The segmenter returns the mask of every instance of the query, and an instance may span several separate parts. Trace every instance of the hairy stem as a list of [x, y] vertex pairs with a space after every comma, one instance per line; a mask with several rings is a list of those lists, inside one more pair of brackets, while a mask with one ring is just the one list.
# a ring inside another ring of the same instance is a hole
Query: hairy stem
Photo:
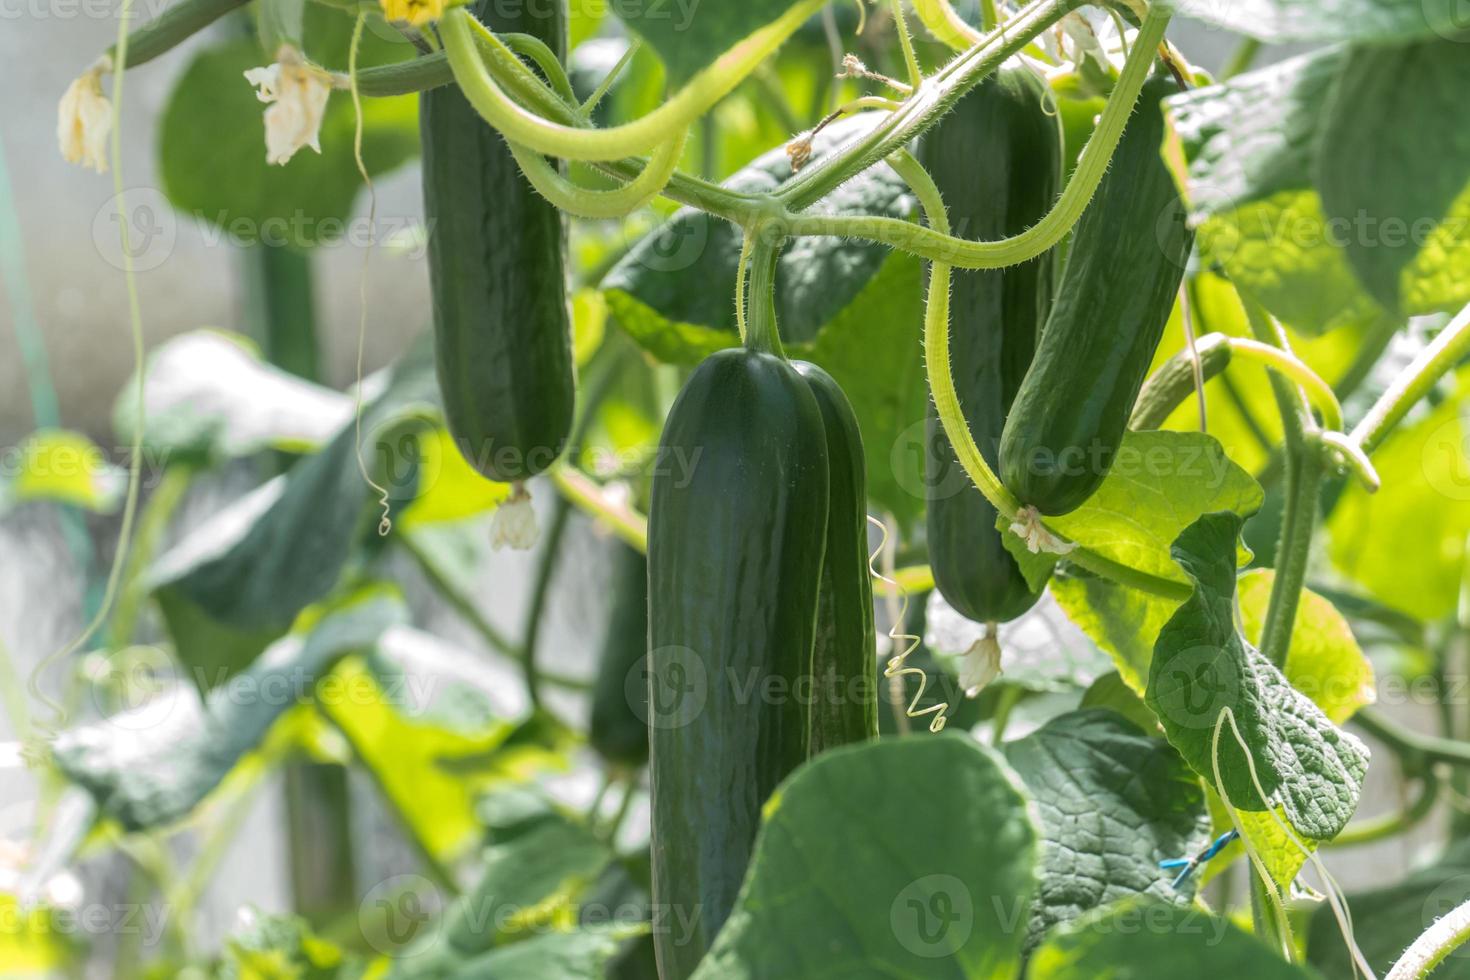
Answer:
[[1460, 905], [1439, 919], [1409, 947], [1385, 976], [1385, 980], [1419, 980], [1428, 976], [1450, 955], [1470, 939], [1470, 901]]
[[1354, 429], [1350, 437], [1369, 453], [1375, 451], [1387, 436], [1418, 402], [1430, 392], [1439, 379], [1470, 355], [1470, 306], [1466, 306], [1395, 380]]

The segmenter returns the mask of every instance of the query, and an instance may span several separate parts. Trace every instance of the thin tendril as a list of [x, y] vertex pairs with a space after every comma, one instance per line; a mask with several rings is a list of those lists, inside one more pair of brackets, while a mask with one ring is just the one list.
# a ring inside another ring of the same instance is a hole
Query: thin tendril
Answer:
[[903, 713], [912, 720], [934, 714], [928, 726], [931, 733], [939, 734], [947, 724], [948, 703], [942, 701], [922, 710], [917, 707], [925, 695], [929, 681], [928, 675], [921, 669], [907, 665], [907, 660], [921, 644], [921, 637], [899, 631], [905, 621], [910, 600], [909, 592], [894, 579], [879, 571], [874, 562], [889, 549], [890, 533], [886, 524], [868, 515], [868, 522], [879, 529], [882, 535], [879, 545], [869, 556], [868, 568], [874, 578], [890, 587], [899, 598], [900, 610], [887, 634], [891, 642], [890, 650], [897, 649], [902, 641], [904, 645], [902, 651], [888, 658], [884, 672], [885, 678], [918, 677], [918, 688]]
[[375, 236], [375, 222], [377, 203], [375, 187], [365, 165], [362, 153], [364, 123], [358, 81], [358, 55], [366, 16], [365, 11], [357, 16], [350, 44], [348, 73], [355, 116], [354, 160], [369, 193], [368, 241], [364, 254], [359, 284], [359, 300], [360, 310], [357, 341], [354, 423], [355, 427], [355, 456], [362, 478], [379, 496], [378, 503], [382, 511], [377, 534], [387, 536], [392, 528], [390, 495], [386, 488], [375, 481], [369, 473], [362, 451], [364, 353], [367, 322], [367, 290], [368, 274]]
[[75, 639], [42, 659], [30, 673], [27, 686], [31, 695], [52, 712], [53, 718], [47, 723], [37, 723], [36, 728], [53, 736], [66, 721], [66, 709], [40, 689], [39, 679], [51, 666], [75, 653], [94, 636], [109, 616], [116, 599], [123, 570], [127, 562], [140, 494], [143, 436], [146, 425], [145, 370], [145, 349], [134, 259], [129, 230], [122, 167], [121, 140], [121, 112], [132, 0], [123, 0], [119, 11], [117, 36], [111, 97], [111, 129], [110, 148], [114, 193], [119, 223], [124, 279], [126, 287], [134, 369], [137, 380], [134, 429], [129, 451], [128, 483], [117, 548], [110, 568], [102, 601], [90, 622]]

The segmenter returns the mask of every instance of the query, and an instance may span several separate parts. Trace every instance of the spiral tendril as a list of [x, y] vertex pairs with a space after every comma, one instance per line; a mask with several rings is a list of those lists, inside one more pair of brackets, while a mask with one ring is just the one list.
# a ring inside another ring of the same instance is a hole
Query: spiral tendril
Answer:
[[869, 555], [868, 566], [870, 574], [877, 580], [887, 585], [897, 593], [900, 603], [899, 611], [886, 635], [891, 642], [890, 651], [904, 644], [901, 651], [888, 658], [883, 675], [888, 678], [918, 677], [918, 688], [905, 709], [906, 718], [917, 719], [933, 715], [928, 727], [931, 733], [938, 734], [946, 727], [949, 703], [940, 702], [923, 709], [917, 708], [925, 695], [930, 677], [921, 669], [907, 664], [908, 659], [920, 645], [922, 637], [901, 631], [906, 619], [911, 595], [897, 580], [879, 571], [874, 562], [889, 549], [890, 533], [886, 524], [868, 514], [867, 521], [878, 529], [882, 536], [877, 548]]

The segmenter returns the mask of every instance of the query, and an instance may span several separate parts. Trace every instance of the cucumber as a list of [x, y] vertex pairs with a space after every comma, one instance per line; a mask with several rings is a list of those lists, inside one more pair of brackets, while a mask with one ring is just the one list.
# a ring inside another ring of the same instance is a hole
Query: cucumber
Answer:
[[[1048, 107], [1046, 86], [1032, 71], [1007, 67], [966, 95], [944, 119], [924, 137], [919, 156], [937, 184], [953, 221], [966, 237], [992, 241], [1025, 231], [1051, 208], [1059, 192], [1063, 167], [1061, 130], [1055, 112]], [[989, 465], [996, 466], [998, 442], [1011, 404], [1032, 361], [1040, 331], [1050, 308], [1055, 284], [1055, 250], [1030, 262], [1000, 270], [954, 271], [950, 311], [951, 367], [962, 409], [972, 435]], [[936, 586], [949, 604], [961, 614], [980, 623], [1006, 622], [1026, 612], [1041, 595], [1030, 589], [996, 528], [997, 512], [965, 474], [930, 402], [927, 423], [926, 482], [928, 548]]]
[[1177, 190], [1160, 154], [1165, 129], [1160, 100], [1180, 90], [1173, 78], [1159, 73], [1146, 82], [1108, 172], [1074, 232], [1070, 254], [1036, 354], [1008, 417], [1000, 444], [1001, 480], [1020, 501], [1047, 515], [1069, 514], [1089, 498], [1108, 473], [1173, 305], [1192, 244]]
[[806, 381], [779, 356], [734, 348], [711, 355], [694, 371], [669, 412], [662, 434], [649, 511], [649, 716], [654, 908], [668, 914], [653, 930], [662, 980], [683, 980], [691, 974], [731, 911], [751, 853], [763, 806], [771, 791], [807, 757], [809, 680], [829, 503], [829, 467], [821, 410]]
[[877, 654], [871, 579], [868, 565], [865, 458], [859, 427], [850, 403], [836, 381], [819, 366], [799, 361], [792, 364], [808, 384], [822, 414], [829, 467], [829, 502], [826, 543], [811, 671], [812, 688], [809, 754], [877, 737]]
[[[480, 117], [455, 85], [428, 90], [420, 96], [423, 182], [437, 371], [448, 428], [465, 459], [487, 478], [503, 482], [524, 480], [548, 468], [564, 450], [572, 422], [575, 384], [564, 262], [566, 228], [561, 214], [526, 183], [501, 136]], [[473, 13], [493, 31], [530, 33], [564, 54], [567, 23], [565, 0], [509, 5], [480, 0]]]
[[643, 670], [648, 648], [647, 561], [641, 553], [627, 544], [615, 542], [611, 611], [601, 650], [600, 662], [592, 696], [589, 739], [592, 748], [614, 767], [631, 770], [641, 767], [648, 759], [647, 685]]

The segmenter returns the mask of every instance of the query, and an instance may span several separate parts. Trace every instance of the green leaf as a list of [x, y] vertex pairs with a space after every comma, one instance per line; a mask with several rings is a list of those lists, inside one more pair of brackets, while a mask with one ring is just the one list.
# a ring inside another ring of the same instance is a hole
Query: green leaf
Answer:
[[1104, 978], [1248, 977], [1252, 980], [1310, 980], [1314, 973], [1286, 962], [1257, 938], [1242, 932], [1225, 919], [1213, 916], [1199, 908], [1184, 908], [1148, 900], [1134, 900], [1112, 905], [1056, 931], [1032, 957], [1027, 974], [1028, 980], [1098, 980]]
[[797, 771], [772, 798], [737, 905], [694, 977], [698, 980], [767, 980], [778, 977], [911, 978], [1011, 978], [1019, 967], [1024, 917], [1036, 890], [1036, 825], [1014, 775], [988, 750], [967, 739], [954, 737], [889, 739], [827, 752]]
[[1160, 870], [1162, 860], [1193, 856], [1209, 842], [1210, 825], [1199, 780], [1167, 742], [1151, 737], [1110, 710], [1087, 710], [1059, 715], [1034, 733], [1005, 745], [1005, 756], [1025, 784], [1041, 815], [1042, 867], [1040, 888], [1031, 912], [1026, 945], [1033, 948], [1048, 929], [1116, 900], [1144, 894], [1185, 906], [1192, 902], [1196, 880], [1188, 879], [1177, 891], [1172, 884], [1173, 872]]
[[1332, 88], [1343, 71], [1345, 55], [1333, 48], [1287, 61], [1224, 82], [1171, 97], [1164, 103], [1171, 133], [1166, 147], [1203, 255], [1224, 267], [1235, 284], [1286, 322], [1303, 330], [1318, 331], [1370, 315], [1376, 306], [1360, 286], [1327, 224], [1314, 179], [1318, 134]]
[[100, 447], [83, 434], [66, 429], [43, 429], [33, 433], [6, 455], [7, 480], [0, 482], [0, 513], [12, 506], [34, 501], [48, 501], [74, 506], [96, 513], [110, 513], [116, 510], [122, 499], [127, 485], [127, 473], [109, 461]]
[[608, 975], [608, 965], [621, 951], [628, 931], [614, 928], [590, 928], [566, 932], [546, 933], [490, 952], [469, 961], [449, 975], [450, 980], [480, 980], [491, 977], [497, 980], [604, 980]]
[[469, 964], [484, 965], [481, 956], [520, 931], [551, 929], [570, 912], [576, 899], [601, 873], [614, 856], [607, 846], [586, 827], [563, 816], [549, 816], [511, 840], [485, 849], [480, 881], [447, 909], [442, 919], [430, 932], [404, 950], [393, 977], [426, 980], [465, 975], [496, 976], [500, 973], [470, 972]]
[[[687, 207], [643, 238], [607, 275], [601, 283], [616, 321], [650, 354], [669, 363], [695, 363], [716, 350], [738, 343], [733, 302], [741, 240], [740, 230], [724, 220]], [[851, 304], [888, 258], [887, 246], [828, 237], [794, 239], [783, 251], [778, 264], [776, 293], [777, 317], [783, 339], [793, 344], [811, 341], [826, 324]], [[905, 184], [885, 165], [877, 165], [848, 181], [818, 205], [817, 209], [903, 218], [913, 213], [915, 203]], [[784, 148], [779, 147], [760, 156], [726, 182], [726, 187], [748, 193], [769, 193], [791, 176], [791, 164]], [[877, 115], [865, 112], [825, 128], [814, 140], [814, 160], [873, 127]]]
[[[1264, 497], [1256, 480], [1232, 461], [1213, 437], [1199, 432], [1147, 431], [1127, 433], [1101, 486], [1080, 508], [1066, 515], [1046, 520], [1048, 525], [1077, 544], [1113, 561], [1161, 577], [1185, 582], [1185, 576], [1171, 556], [1170, 547], [1177, 535], [1205, 513], [1228, 511], [1246, 517], [1258, 511]], [[1029, 555], [1020, 537], [1008, 531], [1009, 521], [998, 520], [1007, 549], [1016, 555]]]
[[[286, 166], [266, 164], [263, 107], [242, 73], [263, 63], [257, 42], [244, 39], [209, 48], [197, 55], [177, 81], [161, 119], [159, 171], [169, 203], [239, 241], [302, 246], [340, 242], [350, 233], [347, 223], [362, 182], [353, 155], [355, 120], [350, 98], [339, 92], [330, 99], [320, 129], [321, 154], [304, 147]], [[418, 152], [417, 101], [412, 97], [363, 100], [363, 158], [370, 176], [382, 174], [412, 159]]]
[[[255, 345], [242, 335], [203, 328], [176, 336], [151, 351], [144, 369], [145, 450], [167, 461], [182, 459], [205, 462], [251, 455], [266, 449], [298, 452], [311, 452], [331, 439], [352, 417], [351, 397], [301, 378], [263, 361]], [[112, 414], [118, 438], [131, 441], [135, 433], [138, 377], [133, 376], [118, 397]]]
[[1346, 55], [1340, 79], [1326, 110], [1317, 157], [1317, 181], [1326, 215], [1346, 232], [1339, 236], [1350, 262], [1369, 292], [1385, 307], [1408, 315], [1456, 310], [1470, 300], [1470, 98], [1470, 62], [1463, 42], [1436, 39], [1402, 46], [1353, 49]]
[[0, 970], [6, 977], [21, 978], [33, 977], [37, 979], [68, 975], [68, 971], [74, 969], [77, 949], [66, 940], [67, 933], [76, 929], [75, 911], [68, 917], [57, 914], [56, 910], [34, 902], [23, 904], [14, 895], [0, 890]]
[[[188, 684], [176, 684], [152, 701], [58, 736], [51, 755], [64, 776], [85, 788], [95, 798], [100, 812], [130, 831], [166, 826], [186, 816], [251, 752], [261, 748], [277, 719], [302, 700], [310, 700], [317, 685], [346, 653], [372, 646], [387, 628], [407, 620], [407, 612], [398, 596], [379, 591], [356, 595], [326, 608], [308, 632], [282, 638], [233, 682], [217, 689], [202, 704]], [[130, 671], [162, 668], [163, 664], [124, 663]]]
[[1405, 40], [1437, 36], [1449, 38], [1463, 35], [1468, 26], [1462, 8], [1455, 0], [1231, 0], [1222, 3], [1211, 0], [1165, 0], [1165, 6], [1192, 18], [1273, 44], [1331, 42], [1375, 42]]
[[1111, 656], [1121, 678], [1128, 687], [1140, 695], [1146, 690], [1149, 667], [1153, 659], [1155, 642], [1164, 625], [1178, 608], [1179, 603], [1118, 585], [1110, 580], [1088, 575], [1068, 575], [1055, 577], [1048, 588], [1070, 620]]
[[[1315, 840], [1331, 840], [1346, 824], [1357, 805], [1368, 760], [1368, 749], [1353, 736], [1338, 729], [1312, 701], [1292, 687], [1285, 677], [1236, 631], [1233, 620], [1237, 544], [1242, 521], [1234, 514], [1209, 514], [1179, 535], [1172, 552], [1195, 584], [1195, 593], [1179, 607], [1160, 633], [1151, 666], [1145, 700], [1159, 718], [1170, 741], [1192, 767], [1214, 785], [1217, 766], [1229, 802], [1240, 810], [1259, 811], [1278, 803], [1297, 832]], [[1222, 724], [1217, 755], [1213, 746], [1218, 721], [1229, 708], [1245, 747], [1240, 746], [1229, 723]]]
[[[1381, 976], [1386, 974], [1402, 953], [1430, 924], [1470, 899], [1470, 851], [1463, 839], [1397, 884], [1345, 896], [1354, 924], [1354, 936], [1368, 963]], [[1307, 959], [1328, 978], [1351, 978], [1355, 973], [1339, 929], [1330, 909], [1324, 905], [1314, 913], [1308, 930]], [[1461, 947], [1431, 972], [1432, 980], [1470, 980], [1470, 950]]]
[[1350, 482], [1329, 519], [1330, 555], [1337, 568], [1383, 603], [1430, 623], [1455, 614], [1470, 543], [1470, 410], [1470, 369], [1462, 369], [1455, 377], [1455, 395], [1395, 432], [1374, 454], [1374, 462], [1384, 484], [1377, 494], [1366, 494], [1356, 482]]
[[746, 0], [742, 2], [708, 4], [693, 0], [611, 0], [611, 11], [660, 54], [667, 69], [671, 88], [678, 88], [748, 36], [793, 8], [804, 7], [812, 14], [822, 4], [817, 0]]
[[248, 906], [238, 915], [241, 925], [227, 938], [218, 973], [221, 980], [263, 980], [276, 977], [289, 977], [293, 980], [358, 980], [368, 975], [367, 965], [357, 957], [345, 953], [338, 945], [315, 934], [305, 920], [295, 916], [263, 914]]
[[396, 367], [386, 389], [363, 410], [361, 458], [355, 423], [349, 422], [321, 452], [298, 460], [288, 472], [215, 515], [155, 562], [146, 580], [158, 601], [180, 659], [216, 684], [244, 667], [266, 644], [289, 629], [302, 609], [332, 592], [360, 541], [375, 542], [381, 514], [378, 492], [368, 485], [359, 468], [359, 458], [396, 507], [416, 493], [418, 466], [417, 431], [438, 420], [438, 393], [427, 343], [419, 345]]
[[1085, 691], [1079, 707], [1083, 709], [1095, 708], [1109, 710], [1128, 720], [1144, 732], [1154, 737], [1162, 734], [1158, 721], [1139, 695], [1125, 682], [1118, 671], [1111, 671], [1098, 678]]
[[[1044, 594], [1034, 607], [1018, 619], [999, 625], [997, 636], [1002, 647], [1004, 672], [998, 681], [1038, 692], [1075, 692], [1111, 669], [1109, 657], [1069, 620], [1050, 595]], [[952, 608], [936, 588], [929, 597], [925, 622], [925, 643], [932, 650], [942, 655], [959, 656], [965, 653], [985, 634], [986, 627], [966, 618]]]

